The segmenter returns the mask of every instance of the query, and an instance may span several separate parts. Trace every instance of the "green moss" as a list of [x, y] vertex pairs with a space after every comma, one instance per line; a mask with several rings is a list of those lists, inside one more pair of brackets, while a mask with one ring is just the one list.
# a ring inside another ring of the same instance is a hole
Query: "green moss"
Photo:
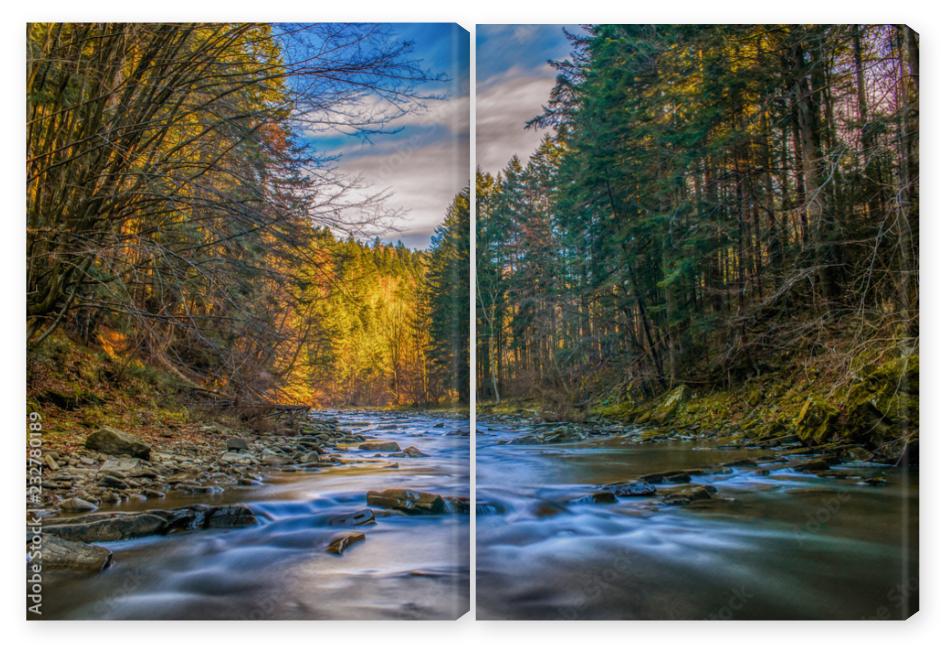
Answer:
[[617, 402], [602, 403], [592, 406], [590, 412], [591, 414], [625, 422], [633, 421], [641, 412], [639, 408], [631, 401], [615, 401]]
[[795, 433], [803, 442], [814, 444], [824, 441], [833, 430], [833, 420], [837, 413], [836, 409], [823, 399], [818, 396], [810, 396], [804, 402], [794, 423]]
[[660, 404], [650, 415], [650, 419], [655, 422], [662, 423], [669, 422], [679, 410], [688, 398], [688, 393], [686, 385], [681, 384], [668, 392], [662, 399]]

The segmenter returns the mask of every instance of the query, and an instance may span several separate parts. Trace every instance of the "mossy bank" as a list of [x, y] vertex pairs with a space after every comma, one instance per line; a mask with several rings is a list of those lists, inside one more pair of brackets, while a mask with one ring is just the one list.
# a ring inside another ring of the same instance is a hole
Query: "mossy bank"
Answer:
[[848, 373], [845, 379], [833, 379], [819, 366], [779, 373], [764, 374], [727, 387], [679, 384], [656, 396], [640, 399], [610, 395], [592, 398], [582, 405], [531, 401], [505, 401], [498, 403], [479, 403], [479, 410], [484, 413], [513, 413], [537, 416], [545, 420], [561, 420], [574, 422], [615, 421], [646, 427], [645, 438], [683, 432], [713, 434], [725, 443], [783, 438], [793, 438], [808, 446], [842, 444], [862, 446], [880, 460], [899, 461], [908, 446], [916, 448], [919, 432], [919, 355], [912, 354], [864, 364]]

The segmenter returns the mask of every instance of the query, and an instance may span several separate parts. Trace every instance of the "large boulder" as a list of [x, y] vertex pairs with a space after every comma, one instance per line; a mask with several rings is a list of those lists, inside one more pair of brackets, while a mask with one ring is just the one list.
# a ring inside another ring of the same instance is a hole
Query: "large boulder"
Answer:
[[397, 510], [410, 514], [441, 514], [448, 511], [446, 503], [442, 496], [437, 494], [406, 489], [387, 489], [383, 491], [370, 491], [367, 495], [367, 505]]
[[111, 551], [103, 547], [68, 540], [58, 536], [46, 534], [43, 541], [41, 562], [44, 569], [65, 569], [95, 573], [101, 571], [111, 562], [112, 556]]
[[688, 394], [687, 387], [681, 384], [667, 393], [660, 404], [652, 413], [650, 417], [653, 422], [662, 423], [669, 421], [678, 410], [688, 399]]
[[133, 513], [100, 513], [83, 516], [75, 520], [60, 520], [44, 527], [47, 533], [70, 541], [89, 542], [114, 541], [186, 530], [240, 528], [257, 524], [257, 520], [252, 510], [244, 504], [213, 506], [198, 504], [181, 508]]
[[85, 441], [85, 448], [113, 455], [127, 455], [148, 460], [151, 452], [150, 446], [134, 435], [119, 431], [109, 427], [105, 427], [90, 434]]
[[801, 441], [812, 444], [821, 443], [832, 436], [834, 423], [837, 412], [830, 404], [817, 397], [810, 397], [803, 403], [795, 423], [795, 433]]
[[161, 516], [145, 513], [121, 514], [86, 522], [66, 523], [46, 526], [46, 532], [70, 541], [91, 542], [114, 541], [149, 535], [159, 533], [164, 529], [166, 522]]

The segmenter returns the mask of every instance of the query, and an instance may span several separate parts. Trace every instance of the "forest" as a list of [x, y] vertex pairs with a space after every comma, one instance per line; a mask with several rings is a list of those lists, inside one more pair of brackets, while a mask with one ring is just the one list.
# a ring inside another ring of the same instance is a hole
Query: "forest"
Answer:
[[[97, 387], [128, 378], [130, 366], [159, 372], [190, 393], [233, 404], [417, 405], [467, 398], [468, 190], [458, 194], [428, 250], [416, 251], [375, 239], [393, 217], [385, 191], [373, 194], [338, 169], [337, 160], [308, 145], [307, 136], [325, 133], [364, 138], [393, 132], [393, 121], [439, 98], [424, 88], [444, 80], [423, 68], [408, 42], [391, 37], [385, 26], [369, 24], [30, 24], [27, 29], [27, 286], [28, 394], [37, 404], [101, 402]], [[85, 386], [64, 367], [73, 351], [108, 362]]]
[[[763, 400], [758, 422], [792, 391], [780, 424], [801, 423], [806, 399], [827, 417], [858, 417], [850, 400], [858, 387], [881, 377], [891, 391], [915, 397], [918, 344], [918, 35], [907, 27], [884, 25], [596, 25], [570, 34], [571, 56], [554, 63], [558, 77], [543, 112], [525, 126], [549, 131], [530, 159], [512, 158], [502, 173], [477, 175], [477, 361], [479, 398], [486, 403], [519, 398], [544, 402], [563, 415], [581, 409], [650, 418], [634, 404], [665, 396], [673, 405], [686, 392], [739, 394], [718, 416], [725, 419]], [[874, 417], [916, 425], [916, 402], [905, 399], [873, 403]]]

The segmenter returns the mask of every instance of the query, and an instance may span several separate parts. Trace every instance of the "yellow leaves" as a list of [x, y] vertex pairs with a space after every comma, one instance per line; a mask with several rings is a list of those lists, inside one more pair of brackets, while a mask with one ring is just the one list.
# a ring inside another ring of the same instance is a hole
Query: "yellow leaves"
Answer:
[[98, 330], [97, 339], [99, 344], [103, 350], [110, 359], [117, 359], [129, 351], [129, 341], [127, 336], [120, 331], [103, 326]]
[[387, 245], [372, 246], [318, 235], [311, 244], [310, 255], [314, 263], [303, 274], [304, 286], [299, 297], [308, 315], [291, 313], [283, 324], [292, 330], [307, 331], [303, 349], [291, 358], [292, 348], [282, 353], [283, 364], [290, 364], [283, 395], [303, 402], [326, 405], [356, 403], [380, 405], [419, 401], [424, 398], [427, 367], [425, 354], [431, 343], [425, 299], [425, 278], [429, 259], [427, 254]]

